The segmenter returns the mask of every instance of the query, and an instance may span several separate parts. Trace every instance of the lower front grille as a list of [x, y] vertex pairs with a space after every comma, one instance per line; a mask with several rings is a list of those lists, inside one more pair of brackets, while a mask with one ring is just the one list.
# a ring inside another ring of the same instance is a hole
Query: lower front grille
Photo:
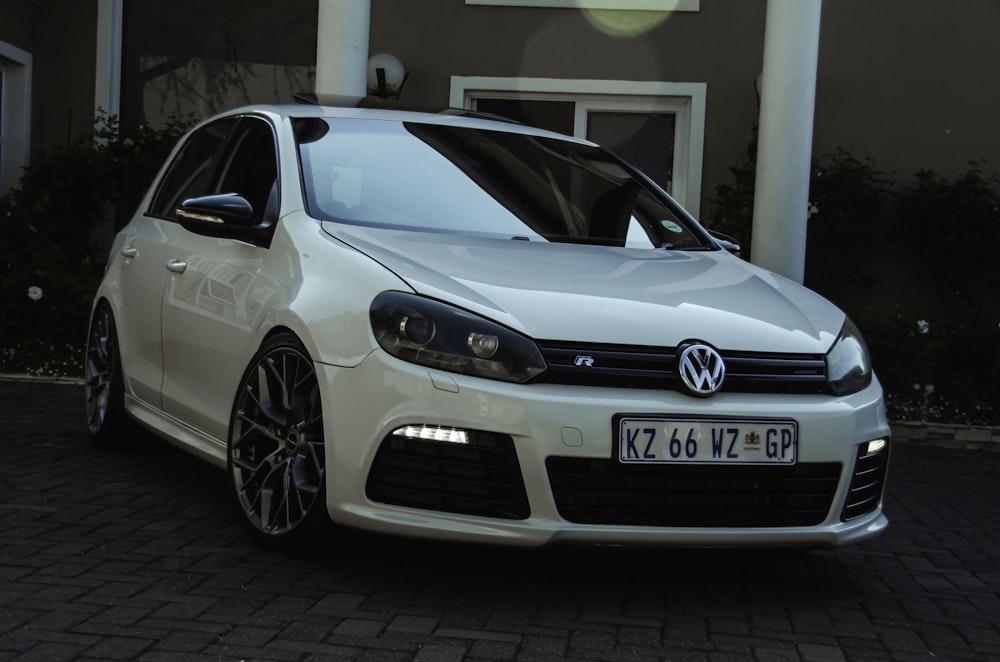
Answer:
[[508, 519], [526, 519], [531, 513], [513, 441], [510, 437], [474, 431], [467, 445], [390, 435], [382, 443], [377, 453], [366, 484], [366, 494], [372, 501], [429, 510]]
[[571, 522], [583, 524], [679, 527], [781, 527], [818, 525], [823, 522], [829, 513], [842, 471], [841, 463], [804, 463], [789, 467], [685, 465], [626, 465], [613, 460], [559, 457], [549, 457], [546, 464], [555, 502], [561, 516]]

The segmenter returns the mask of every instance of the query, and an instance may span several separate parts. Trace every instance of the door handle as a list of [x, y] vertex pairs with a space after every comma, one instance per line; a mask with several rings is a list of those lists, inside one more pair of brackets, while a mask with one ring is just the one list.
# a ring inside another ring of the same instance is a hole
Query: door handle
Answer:
[[126, 245], [121, 249], [121, 253], [124, 257], [129, 258], [134, 258], [139, 252], [137, 247], [130, 245]]
[[181, 260], [175, 259], [171, 259], [166, 262], [166, 268], [172, 272], [179, 273], [183, 273], [187, 267], [187, 263]]

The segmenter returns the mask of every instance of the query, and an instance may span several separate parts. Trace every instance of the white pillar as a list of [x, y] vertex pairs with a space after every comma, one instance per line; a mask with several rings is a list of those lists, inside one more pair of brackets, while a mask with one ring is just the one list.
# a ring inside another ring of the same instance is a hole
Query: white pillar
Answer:
[[110, 115], [116, 116], [120, 115], [122, 46], [123, 0], [99, 0], [98, 5], [95, 95], [95, 112], [101, 110]]
[[801, 283], [804, 275], [809, 183], [821, 9], [822, 0], [767, 0], [766, 26], [760, 111], [751, 257], [754, 263]]
[[319, 0], [315, 92], [324, 101], [343, 104], [350, 104], [358, 101], [366, 96], [367, 67], [370, 17], [370, 0]]

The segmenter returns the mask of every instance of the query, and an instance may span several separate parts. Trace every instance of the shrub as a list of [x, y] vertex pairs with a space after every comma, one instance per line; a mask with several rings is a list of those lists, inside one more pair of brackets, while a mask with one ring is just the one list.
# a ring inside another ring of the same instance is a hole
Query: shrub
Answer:
[[115, 117], [101, 114], [97, 120], [93, 139], [37, 153], [24, 173], [19, 186], [0, 198], [0, 299], [4, 304], [4, 315], [0, 317], [0, 372], [21, 372], [52, 375], [80, 374], [91, 299], [103, 269], [106, 249], [95, 236], [96, 229], [134, 210], [163, 160], [191, 121], [173, 118], [164, 129], [155, 130], [145, 126], [122, 128]]

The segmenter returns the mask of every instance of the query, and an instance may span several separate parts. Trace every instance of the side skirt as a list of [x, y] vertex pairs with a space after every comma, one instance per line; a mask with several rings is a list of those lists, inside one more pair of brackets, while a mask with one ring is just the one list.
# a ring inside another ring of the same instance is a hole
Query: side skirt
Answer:
[[125, 394], [125, 408], [134, 420], [164, 440], [202, 459], [223, 470], [227, 469], [227, 446], [226, 442], [197, 429], [129, 394]]

